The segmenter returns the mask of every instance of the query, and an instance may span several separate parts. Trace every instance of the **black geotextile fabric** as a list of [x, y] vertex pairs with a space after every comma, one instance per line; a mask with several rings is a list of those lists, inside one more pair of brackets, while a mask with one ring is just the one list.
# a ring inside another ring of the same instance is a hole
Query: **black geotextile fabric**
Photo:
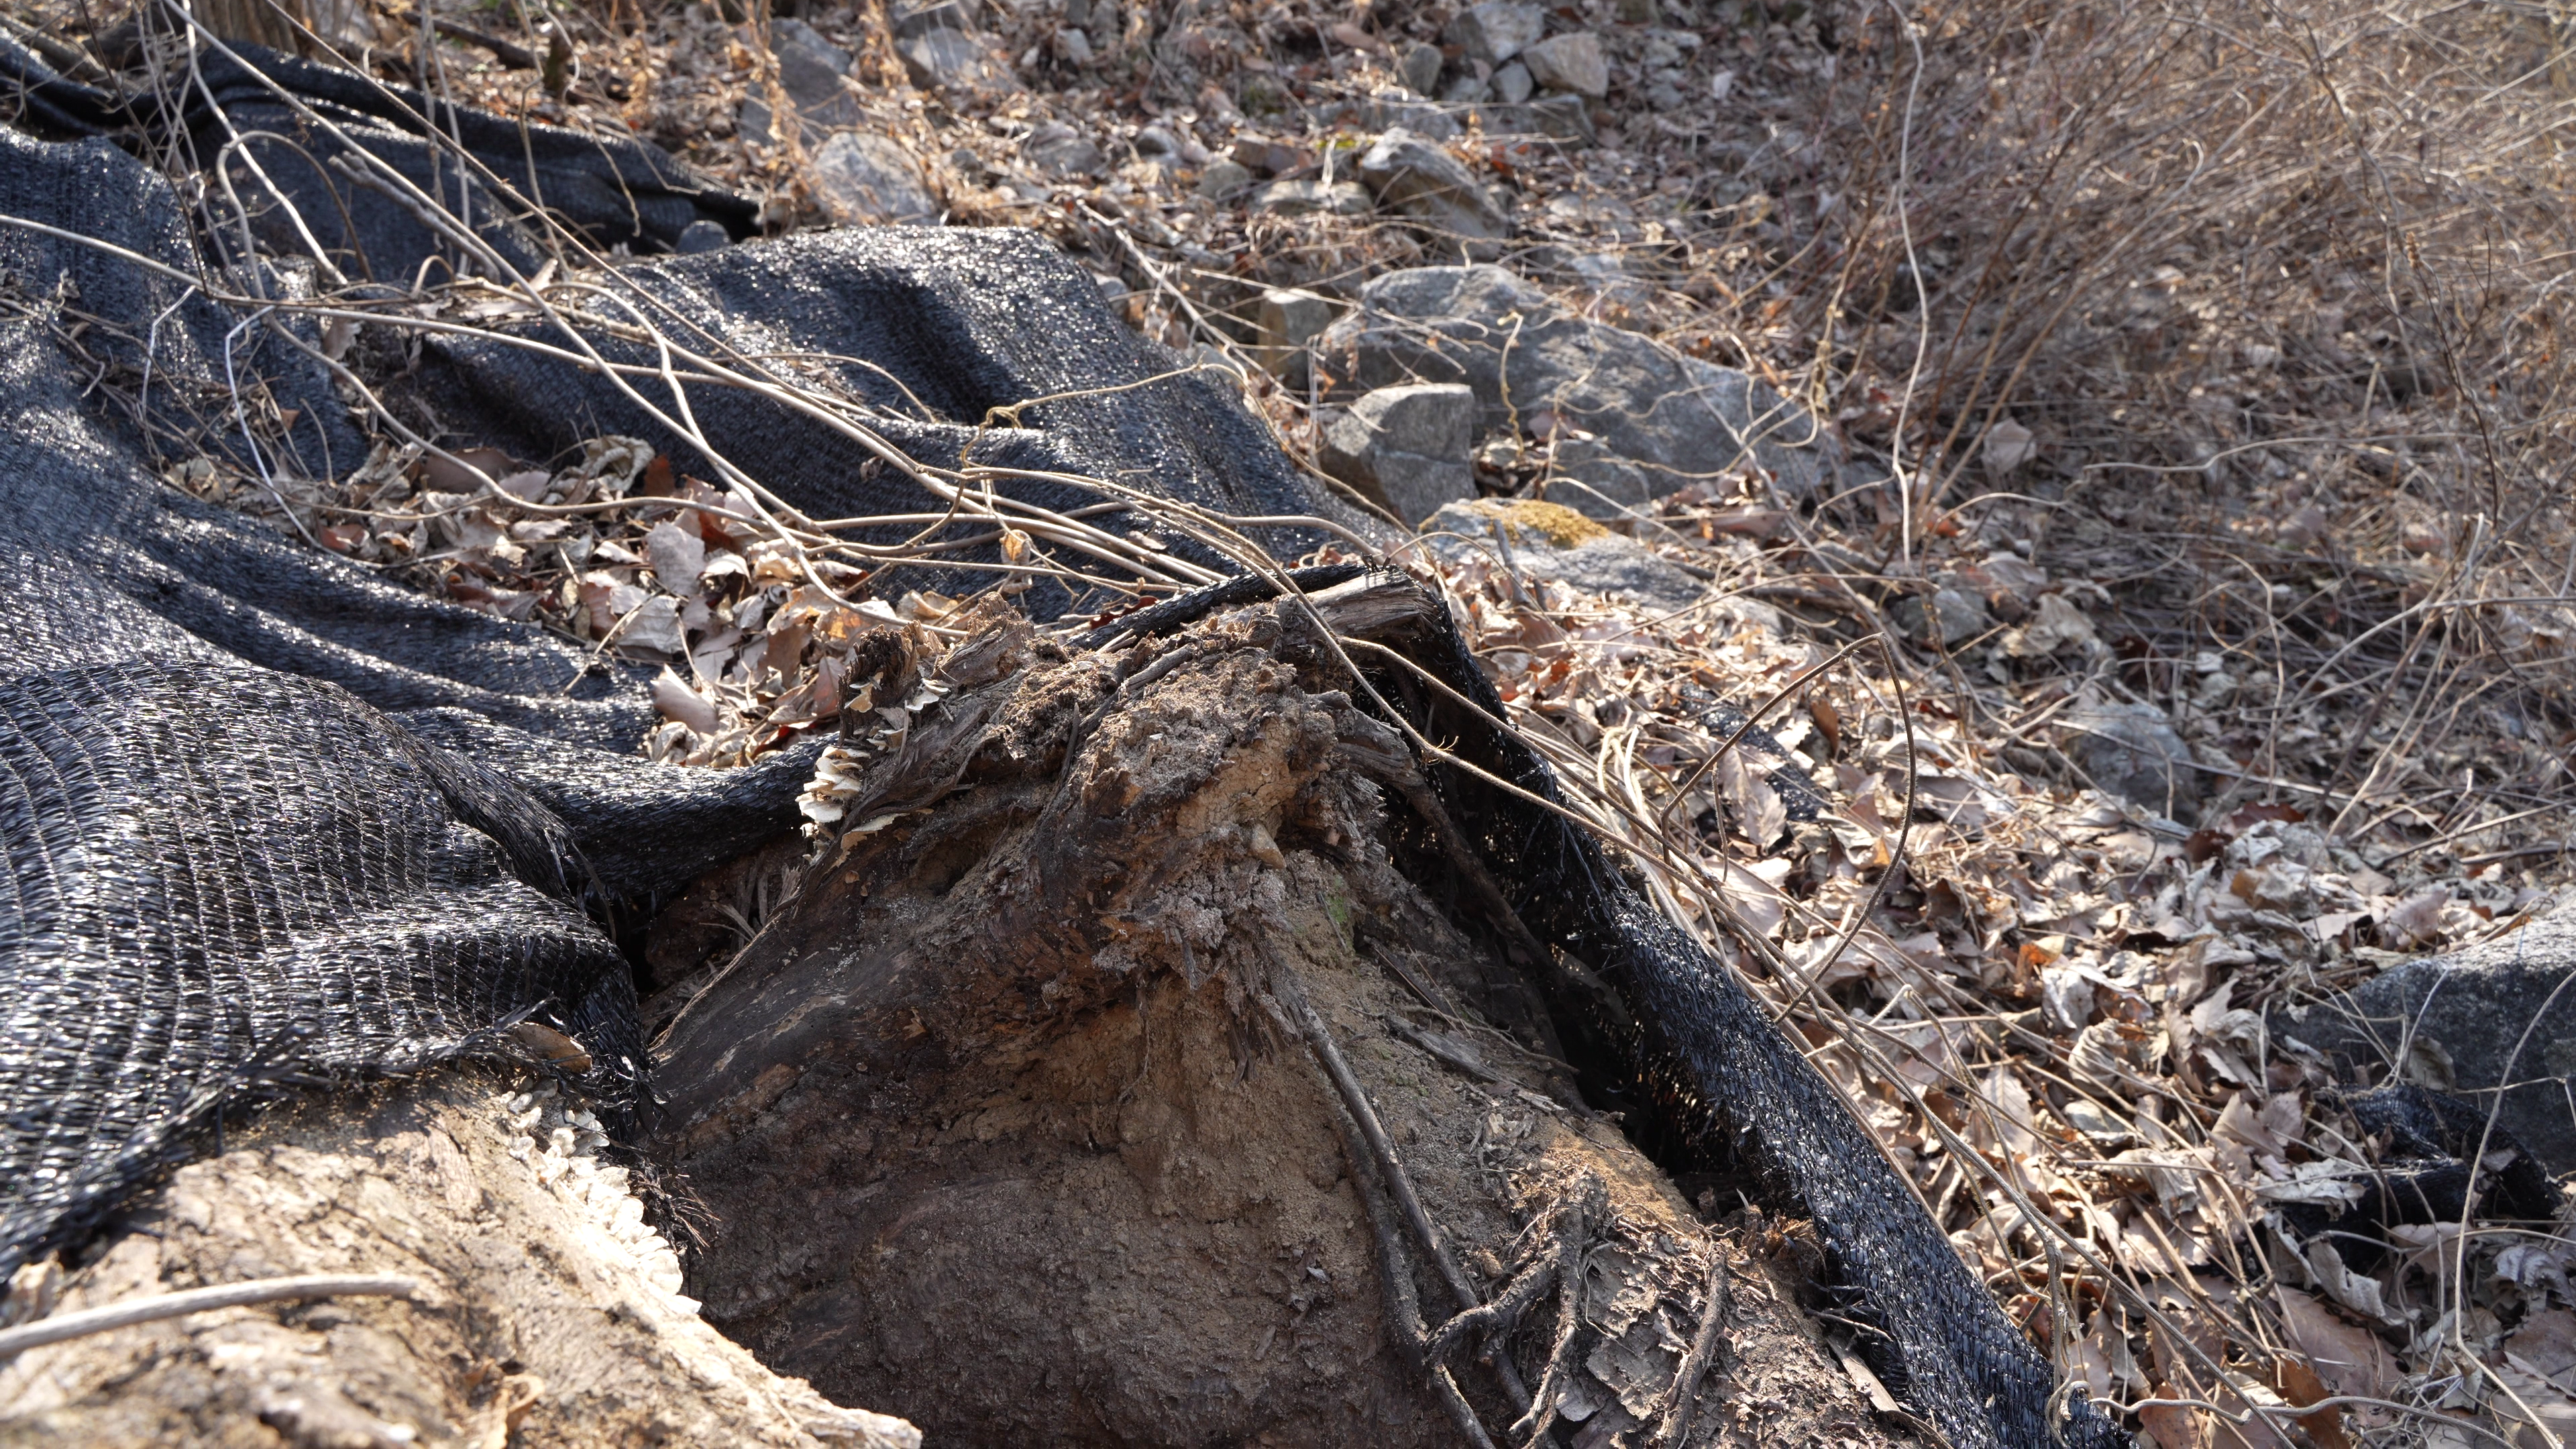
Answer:
[[[810, 748], [737, 772], [650, 767], [636, 753], [654, 719], [640, 670], [599, 664], [570, 642], [417, 594], [159, 481], [166, 461], [211, 446], [252, 472], [345, 473], [366, 443], [324, 374], [266, 318], [101, 251], [0, 224], [0, 598], [0, 852], [0, 1272], [86, 1228], [228, 1100], [271, 1083], [406, 1069], [471, 1051], [531, 1012], [582, 1038], [598, 1061], [586, 1085], [613, 1098], [638, 1090], [630, 977], [604, 921], [791, 827]], [[1025, 233], [842, 230], [622, 268], [631, 303], [694, 348], [788, 370], [866, 403], [881, 434], [917, 458], [1098, 475], [1240, 513], [1345, 513], [1302, 481], [1227, 393], [1202, 376], [1137, 384], [1173, 364], [1109, 315], [1087, 275]], [[1455, 774], [1443, 779], [1533, 927], [1619, 985], [1635, 1008], [1638, 1068], [1732, 1133], [1822, 1230], [1857, 1317], [1884, 1330], [1869, 1350], [1902, 1394], [1959, 1446], [2049, 1444], [2049, 1375], [1828, 1088], [1715, 962], [1647, 905], [1585, 836]], [[602, 431], [643, 435], [695, 473], [709, 468], [609, 380], [489, 338], [429, 339], [401, 384], [402, 405], [443, 421], [446, 438], [541, 462]], [[295, 265], [247, 265], [193, 230], [170, 185], [104, 139], [53, 145], [0, 129], [0, 214], [67, 227], [196, 276], [200, 251], [233, 261], [228, 288], [274, 298], [301, 286]], [[815, 518], [925, 509], [931, 501], [840, 434], [747, 395], [703, 387], [689, 402], [711, 445]], [[350, 207], [345, 273], [416, 276], [428, 234], [367, 213], [319, 166], [262, 168], [309, 222]], [[210, 163], [227, 137], [302, 116], [242, 70], [210, 65], [187, 130]], [[334, 77], [254, 54], [257, 70], [344, 121], [349, 142], [390, 157], [412, 131]], [[1500, 709], [1454, 631], [1431, 631], [1414, 652], [1489, 712]], [[257, 443], [228, 411], [236, 387], [261, 392], [300, 418], [286, 446]], [[541, 155], [532, 186], [599, 199], [592, 154], [570, 147]], [[735, 229], [740, 212], [640, 148], [667, 196]], [[1476, 729], [1497, 772], [1552, 795], [1545, 765], [1510, 741]], [[1093, 501], [1071, 485], [1017, 477], [997, 490], [1055, 505]], [[2079, 1400], [2063, 1441], [2116, 1444], [2119, 1434]], [[653, 251], [683, 218], [634, 211], [631, 247]], [[992, 406], [1117, 386], [1028, 408], [1011, 426], [978, 430]], [[980, 576], [916, 570], [878, 585], [964, 587]], [[1050, 617], [1082, 601], [1032, 589], [1032, 611]], [[603, 328], [592, 340], [616, 359], [651, 360]], [[536, 152], [515, 125], [495, 171]], [[619, 225], [612, 207], [581, 222], [600, 236]]]

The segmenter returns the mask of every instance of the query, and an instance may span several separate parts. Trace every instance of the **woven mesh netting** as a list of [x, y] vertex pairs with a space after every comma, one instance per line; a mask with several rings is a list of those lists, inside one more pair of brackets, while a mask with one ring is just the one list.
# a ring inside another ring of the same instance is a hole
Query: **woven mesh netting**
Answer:
[[[0, 215], [75, 232], [120, 250], [0, 224], [0, 1272], [92, 1228], [124, 1192], [194, 1144], [223, 1103], [283, 1083], [401, 1071], [479, 1049], [523, 1016], [579, 1036], [594, 1056], [585, 1085], [615, 1104], [647, 1092], [618, 920], [791, 826], [810, 750], [726, 772], [649, 766], [638, 753], [655, 719], [643, 675], [571, 642], [391, 585], [358, 565], [165, 485], [159, 476], [174, 438], [227, 450], [243, 469], [337, 477], [368, 450], [351, 406], [257, 309], [225, 307], [182, 279], [213, 274], [236, 294], [279, 296], [300, 284], [283, 232], [251, 239], [197, 225], [170, 180], [108, 139], [43, 139], [0, 128]], [[1119, 324], [1090, 277], [1027, 233], [851, 229], [682, 257], [647, 256], [620, 269], [661, 326], [736, 353], [820, 358], [828, 384], [867, 403], [879, 433], [915, 458], [955, 460], [989, 408], [1039, 396], [1121, 388], [1031, 408], [1005, 433], [986, 436], [975, 456], [1026, 470], [1115, 478], [1239, 514], [1349, 515], [1306, 483], [1233, 397]], [[1878, 1328], [1871, 1355], [1906, 1399], [1960, 1446], [2049, 1443], [2051, 1377], [1826, 1086], [1740, 988], [1686, 935], [1651, 910], [1588, 838], [1462, 776], [1442, 781], [1534, 928], [1615, 983], [1634, 1017], [1632, 1076], [1681, 1084], [1667, 1104], [1734, 1141], [1820, 1226], [1853, 1316]], [[23, 120], [53, 137], [110, 131], [138, 149], [214, 162], [237, 135], [269, 150], [264, 174], [376, 277], [408, 279], [446, 245], [408, 211], [378, 207], [285, 144], [327, 161], [333, 146], [360, 147], [435, 180], [421, 99], [247, 51], [250, 64], [214, 63], [162, 114], [135, 116], [0, 42]], [[690, 466], [696, 455], [608, 380], [485, 336], [424, 341], [405, 384], [453, 440], [544, 458], [603, 433], [631, 434]], [[750, 212], [641, 143], [606, 143], [458, 112], [442, 123], [515, 185], [542, 190], [559, 219], [642, 253], [666, 246], [692, 220], [741, 233]], [[692, 397], [707, 441], [810, 517], [922, 511], [933, 501], [831, 430], [748, 393]], [[1433, 735], [1486, 741], [1487, 767], [1545, 794], [1545, 766], [1436, 698], [1411, 706]], [[301, 418], [290, 444], [265, 450], [222, 428], [223, 402], [246, 384]], [[456, 194], [506, 253], [541, 249], [505, 191]], [[1452, 631], [1414, 640], [1412, 653], [1499, 716]], [[2119, 1433], [2080, 1399], [2055, 1429], [2068, 1443], [2109, 1444]], [[1057, 508], [1092, 500], [1039, 478], [1009, 485]], [[591, 340], [614, 359], [651, 360], [610, 328]], [[1052, 618], [1074, 602], [1043, 585], [1022, 597]], [[893, 588], [971, 585], [925, 567]], [[142, 379], [131, 407], [94, 385]]]

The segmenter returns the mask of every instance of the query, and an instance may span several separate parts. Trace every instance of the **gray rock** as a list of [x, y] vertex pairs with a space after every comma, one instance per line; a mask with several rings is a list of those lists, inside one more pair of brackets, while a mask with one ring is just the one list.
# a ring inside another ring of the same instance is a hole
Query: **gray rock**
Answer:
[[1441, 95], [1442, 102], [1455, 105], [1470, 105], [1487, 100], [1490, 93], [1487, 83], [1472, 73], [1464, 73], [1455, 78]]
[[2196, 819], [2203, 784], [2187, 743], [2176, 732], [2164, 712], [2143, 702], [2076, 707], [2063, 716], [2064, 725], [2077, 733], [2076, 755], [2082, 769], [2099, 788], [2174, 820], [2189, 823]]
[[[1637, 334], [1571, 316], [1500, 266], [1410, 268], [1381, 275], [1362, 288], [1357, 309], [1335, 322], [1322, 341], [1324, 356], [1349, 360], [1333, 369], [1366, 388], [1420, 380], [1466, 383], [1477, 394], [1484, 429], [1496, 430], [1549, 409], [1641, 469], [1656, 496], [1752, 459], [1773, 473], [1780, 493], [1804, 497], [1841, 470], [1830, 439], [1797, 407], [1746, 374], [1673, 353]], [[1504, 352], [1509, 343], [1509, 403], [1506, 407]]]
[[2576, 912], [2563, 905], [2555, 912], [2497, 940], [2440, 956], [2403, 961], [2343, 998], [2312, 1007], [2277, 1010], [2266, 1021], [2277, 1044], [2283, 1036], [2354, 1065], [2465, 1097], [2482, 1111], [2496, 1101], [2494, 1089], [2508, 1082], [2520, 1084], [2504, 1092], [2497, 1120], [2553, 1175], [2576, 1169], [2576, 1116], [2569, 1108], [2566, 1081], [2576, 1075], [2576, 984], [2560, 989], [2576, 971]]
[[1494, 241], [1509, 234], [1509, 219], [1465, 166], [1443, 148], [1400, 127], [1385, 133], [1360, 159], [1358, 173], [1383, 208], [1422, 223], [1441, 234], [1471, 241]]
[[1575, 255], [1566, 262], [1566, 269], [1572, 273], [1579, 284], [1596, 297], [1634, 307], [1642, 305], [1651, 298], [1651, 289], [1631, 272], [1628, 260], [1616, 252], [1599, 252]]
[[1254, 180], [1253, 173], [1246, 167], [1229, 157], [1222, 157], [1212, 161], [1202, 172], [1198, 187], [1200, 194], [1214, 200], [1222, 201], [1229, 200], [1249, 189]]
[[1257, 361], [1292, 389], [1305, 390], [1311, 375], [1312, 343], [1328, 328], [1337, 310], [1336, 304], [1321, 295], [1298, 289], [1266, 289], [1255, 302], [1254, 323], [1257, 341], [1252, 351]]
[[1648, 609], [1667, 611], [1688, 607], [1705, 592], [1702, 581], [1634, 541], [1558, 504], [1531, 500], [1482, 499], [1445, 505], [1420, 526], [1431, 552], [1455, 563], [1477, 554], [1505, 562], [1523, 578], [1551, 580], [1584, 592], [1611, 595]]
[[1476, 497], [1469, 457], [1477, 405], [1470, 389], [1457, 384], [1415, 384], [1380, 388], [1367, 393], [1325, 427], [1318, 460], [1324, 472], [1356, 488], [1408, 522], [1424, 519], [1447, 503]]
[[1607, 58], [1597, 36], [1585, 31], [1555, 36], [1524, 48], [1519, 57], [1541, 87], [1598, 99], [1607, 95], [1609, 74]]
[[765, 145], [775, 143], [774, 124], [775, 118], [773, 110], [764, 98], [754, 93], [745, 97], [737, 113], [736, 134], [743, 139]]
[[1433, 142], [1451, 140], [1462, 132], [1456, 119], [1438, 105], [1417, 94], [1391, 88], [1362, 99], [1356, 108], [1356, 120], [1366, 129], [1381, 131], [1400, 128]]
[[847, 224], [932, 221], [939, 211], [918, 163], [903, 146], [889, 138], [867, 132], [843, 131], [828, 138], [812, 156], [808, 172], [820, 204], [836, 223]]
[[1546, 498], [1597, 519], [1616, 519], [1648, 504], [1661, 493], [1636, 464], [1614, 452], [1594, 438], [1573, 436], [1557, 438], [1550, 460], [1551, 470], [1543, 485]]
[[1067, 64], [1077, 67], [1088, 66], [1095, 58], [1095, 50], [1086, 31], [1077, 27], [1065, 27], [1057, 33], [1058, 52]]
[[1540, 5], [1519, 0], [1485, 0], [1460, 12], [1449, 24], [1444, 35], [1450, 42], [1461, 46], [1467, 60], [1496, 67], [1539, 39], [1544, 29], [1545, 13]]
[[1907, 636], [1928, 645], [1937, 633], [1942, 648], [1955, 648], [1991, 628], [1993, 624], [1982, 600], [1974, 594], [1957, 588], [1943, 587], [1928, 597], [1912, 594], [1898, 601], [1893, 612], [1899, 627]]
[[1335, 182], [1328, 184], [1318, 179], [1298, 179], [1273, 182], [1256, 189], [1250, 200], [1249, 208], [1253, 213], [1297, 216], [1321, 213], [1343, 216], [1367, 215], [1373, 208], [1370, 195], [1366, 188], [1355, 182]]
[[1407, 86], [1416, 93], [1428, 95], [1436, 88], [1443, 66], [1443, 59], [1437, 46], [1421, 42], [1407, 50], [1399, 63], [1399, 71]]
[[1516, 60], [1497, 69], [1491, 80], [1492, 92], [1496, 100], [1507, 106], [1516, 106], [1529, 99], [1535, 88], [1535, 79], [1526, 65]]
[[898, 39], [911, 38], [932, 30], [941, 29], [969, 32], [975, 28], [966, 6], [956, 0], [936, 0], [936, 3], [917, 4], [896, 8], [891, 18], [892, 29]]
[[682, 254], [694, 254], [720, 249], [730, 244], [730, 235], [720, 223], [704, 218], [692, 222], [682, 230], [675, 244], [676, 251]]
[[914, 85], [968, 95], [992, 95], [1018, 89], [1016, 77], [988, 40], [965, 23], [964, 12], [952, 4], [942, 4], [920, 11], [912, 33], [902, 34], [900, 20], [894, 47]]
[[1498, 134], [1529, 134], [1577, 144], [1590, 144], [1598, 137], [1586, 98], [1569, 94], [1540, 97], [1520, 105], [1496, 106], [1487, 119], [1488, 131]]
[[845, 123], [839, 116], [826, 116], [826, 111], [845, 110], [854, 119], [856, 106], [843, 84], [852, 63], [851, 55], [825, 38], [808, 23], [790, 18], [773, 21], [770, 46], [778, 64], [780, 83], [808, 124], [825, 126]]
[[1036, 126], [1021, 144], [1022, 154], [1046, 173], [1059, 179], [1097, 172], [1105, 165], [1106, 158], [1098, 146], [1062, 122], [1049, 121]]

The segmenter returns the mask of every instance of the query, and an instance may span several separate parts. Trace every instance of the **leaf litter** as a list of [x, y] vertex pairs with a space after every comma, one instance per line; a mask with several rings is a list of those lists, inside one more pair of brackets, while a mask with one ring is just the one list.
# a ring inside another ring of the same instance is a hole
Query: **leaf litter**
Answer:
[[[1658, 612], [1529, 577], [1492, 554], [1404, 560], [1443, 591], [1516, 724], [1677, 917], [1707, 937], [1808, 1046], [1991, 1289], [2069, 1376], [2165, 1446], [2271, 1443], [2291, 1423], [2312, 1442], [2535, 1443], [2576, 1426], [2576, 1217], [2400, 1227], [2374, 1263], [2289, 1228], [2284, 1208], [2350, 1206], [2385, 1150], [2337, 1107], [2324, 1069], [2270, 1035], [2266, 1011], [2356, 983], [2403, 956], [2498, 937], [2550, 908], [2559, 879], [2529, 844], [2569, 838], [2567, 780], [2531, 760], [2566, 745], [2504, 710], [2394, 730], [2349, 693], [2313, 689], [2252, 647], [2168, 647], [2170, 608], [2103, 529], [2013, 501], [1924, 518], [1892, 556], [1888, 498], [1813, 513], [1754, 473], [1696, 484], [1613, 526], [1712, 582], [1693, 607]], [[632, 439], [602, 438], [546, 463], [462, 454], [478, 471], [391, 441], [342, 483], [246, 479], [195, 455], [172, 466], [173, 485], [269, 518], [418, 589], [657, 667], [651, 757], [676, 765], [734, 766], [825, 726], [836, 732], [803, 806], [819, 844], [885, 823], [847, 818], [870, 762], [901, 749], [962, 604], [926, 594], [867, 600], [859, 568], [789, 557], [745, 498], [675, 471]], [[1394, 83], [1404, 47], [1314, 6], [1208, 8], [1166, 34], [1084, 36], [1026, 6], [993, 18], [1022, 85], [973, 104], [909, 82], [873, 10], [810, 17], [859, 57], [855, 116], [912, 149], [954, 223], [1038, 225], [1084, 255], [1134, 326], [1178, 350], [1240, 351], [1246, 284], [1339, 288], [1374, 270], [1442, 259], [1421, 228], [1206, 194], [1197, 184], [1218, 156], [1272, 181], [1330, 180]], [[1812, 177], [1679, 185], [1728, 123], [1627, 116], [1620, 144], [1584, 150], [1487, 136], [1472, 111], [1452, 149], [1500, 190], [1527, 246], [1512, 259], [1576, 308], [1792, 385], [1803, 332], [1786, 305], [1753, 305], [1800, 183], [1821, 222], [1834, 199]], [[575, 81], [543, 95], [530, 75], [442, 44], [437, 74], [459, 98], [549, 120], [637, 129], [766, 201], [773, 230], [821, 219], [801, 137], [744, 134], [744, 101], [776, 94], [776, 64], [755, 28], [703, 7], [666, 7], [624, 31], [571, 11]], [[2221, 528], [2259, 550], [2262, 604], [2319, 613], [2351, 648], [2373, 624], [2456, 591], [2457, 530], [2412, 504], [2354, 518], [2322, 462], [2279, 485], [2275, 510]], [[1783, 105], [1835, 73], [1813, 21], [1773, 21], [1759, 44], [1689, 44], [1604, 22], [1624, 77]], [[2181, 726], [2191, 767], [2219, 783], [2195, 819], [2172, 820], [2088, 779], [2088, 718], [2145, 702]], [[2541, 590], [2465, 599], [2493, 656], [2563, 699], [2576, 614]], [[2004, 418], [1975, 438], [1995, 480], [2048, 473], [2064, 435]], [[1246, 369], [1246, 402], [1307, 458], [1329, 376], [1304, 393]], [[1544, 496], [1552, 430], [1541, 419], [1483, 469], [1486, 489]], [[1976, 599], [1987, 631], [1953, 648], [1901, 623], [1944, 588]], [[1856, 367], [1835, 418], [1861, 438], [1889, 427], [1895, 393]], [[912, 688], [884, 698], [858, 656], [891, 629], [916, 659]], [[2137, 315], [2197, 307], [2188, 276], [2151, 273]], [[1610, 256], [1622, 285], [1575, 285], [1566, 254]], [[459, 318], [506, 321], [521, 304], [456, 289]], [[2529, 787], [2503, 801], [2451, 783], [2481, 768]], [[1085, 165], [1036, 160], [1060, 130], [1095, 145]], [[2390, 1077], [2446, 1086], [2446, 1064], [2426, 1056], [2393, 1064]], [[2356, 787], [2315, 762], [2385, 750]], [[1163, 61], [1203, 89], [1121, 85]], [[415, 40], [387, 57], [394, 79], [415, 80], [428, 62]], [[1736, 734], [1743, 712], [1779, 695], [1758, 736]], [[2256, 379], [2270, 343], [2238, 350]], [[1888, 647], [1852, 649], [1897, 619]]]

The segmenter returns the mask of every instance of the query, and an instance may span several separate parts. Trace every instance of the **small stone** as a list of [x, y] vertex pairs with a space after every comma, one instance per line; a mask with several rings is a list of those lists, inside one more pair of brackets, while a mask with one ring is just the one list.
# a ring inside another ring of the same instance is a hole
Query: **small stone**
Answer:
[[1254, 321], [1258, 341], [1253, 350], [1256, 360], [1291, 389], [1305, 389], [1311, 376], [1312, 342], [1330, 325], [1337, 309], [1333, 302], [1312, 292], [1296, 289], [1274, 289], [1263, 292], [1256, 303]]
[[1247, 190], [1254, 180], [1252, 172], [1245, 166], [1229, 157], [1215, 159], [1203, 170], [1198, 188], [1201, 195], [1217, 201], [1227, 201]]
[[1485, 0], [1460, 12], [1448, 25], [1445, 37], [1463, 49], [1466, 60], [1496, 67], [1539, 39], [1544, 30], [1545, 12], [1540, 5], [1520, 0]]
[[2101, 1146], [2114, 1147], [2131, 1140], [2131, 1132], [2090, 1100], [2071, 1094], [2062, 1113], [2069, 1126]]
[[897, 39], [908, 39], [933, 30], [944, 29], [966, 32], [974, 30], [971, 18], [965, 6], [957, 0], [936, 0], [936, 3], [921, 4], [895, 9], [892, 18], [892, 27]]
[[930, 221], [939, 211], [916, 160], [893, 139], [865, 132], [845, 131], [831, 136], [814, 155], [808, 170], [822, 208], [839, 224]]
[[967, 25], [963, 10], [953, 4], [942, 4], [914, 12], [914, 30], [905, 35], [898, 19], [895, 49], [914, 85], [965, 94], [995, 94], [1018, 89], [1016, 78], [982, 35]]
[[2079, 734], [2075, 753], [2085, 773], [2098, 788], [2186, 824], [2197, 818], [2202, 781], [2189, 747], [2162, 710], [2144, 702], [2088, 706], [2068, 712], [2064, 723]]
[[1509, 234], [1509, 219], [1465, 166], [1447, 151], [1399, 127], [1384, 134], [1359, 161], [1359, 174], [1386, 209], [1414, 219], [1445, 235], [1476, 241], [1496, 240]]
[[747, 141], [764, 145], [775, 144], [774, 123], [774, 112], [765, 99], [758, 95], [750, 95], [745, 97], [738, 111], [735, 124], [737, 136]]
[[1441, 96], [1443, 103], [1455, 105], [1473, 105], [1487, 100], [1490, 96], [1489, 84], [1472, 73], [1466, 73], [1455, 78]]
[[1406, 85], [1417, 94], [1428, 95], [1435, 89], [1443, 66], [1442, 56], [1438, 48], [1428, 43], [1419, 43], [1407, 50], [1399, 63], [1399, 71]]
[[1477, 405], [1471, 389], [1457, 384], [1412, 384], [1378, 389], [1366, 394], [1326, 426], [1318, 460], [1323, 471], [1372, 497], [1400, 518], [1412, 523], [1429, 516], [1447, 503], [1476, 496], [1469, 456]]
[[1252, 134], [1237, 135], [1231, 150], [1231, 157], [1257, 175], [1276, 177], [1295, 170], [1306, 163], [1309, 157], [1305, 151], [1291, 144]]
[[1022, 143], [1022, 153], [1042, 170], [1059, 179], [1097, 172], [1105, 165], [1106, 158], [1098, 146], [1061, 122], [1049, 121], [1036, 126]]
[[1079, 27], [1067, 27], [1059, 32], [1057, 38], [1058, 52], [1066, 64], [1078, 67], [1089, 65], [1095, 57], [1094, 48], [1086, 32]]
[[1356, 118], [1360, 124], [1372, 130], [1405, 129], [1427, 140], [1437, 142], [1452, 139], [1462, 132], [1458, 121], [1439, 106], [1414, 93], [1390, 88], [1367, 98], [1358, 105]]
[[808, 23], [791, 18], [776, 20], [771, 27], [771, 47], [778, 64], [780, 86], [796, 106], [801, 123], [819, 129], [852, 123], [859, 117], [856, 103], [843, 84], [853, 60], [848, 52], [828, 41]]
[[1343, 216], [1367, 215], [1372, 209], [1370, 194], [1364, 186], [1350, 182], [1325, 183], [1311, 178], [1271, 182], [1254, 192], [1248, 207], [1256, 214], [1298, 216], [1322, 213]]
[[1528, 99], [1535, 89], [1535, 81], [1528, 67], [1518, 59], [1497, 69], [1490, 81], [1494, 98], [1506, 105], [1518, 105]]
[[1587, 100], [1580, 95], [1562, 94], [1538, 97], [1518, 106], [1497, 106], [1486, 119], [1489, 134], [1535, 134], [1559, 141], [1588, 145], [1598, 138]]
[[730, 235], [719, 222], [703, 218], [692, 222], [684, 228], [676, 240], [675, 249], [679, 254], [696, 254], [720, 249], [730, 244]]
[[1527, 47], [1520, 55], [1536, 82], [1544, 88], [1599, 99], [1607, 95], [1609, 76], [1608, 63], [1597, 36], [1585, 31], [1555, 36]]
[[1945, 649], [1957, 647], [1992, 627], [1984, 603], [1973, 594], [1957, 588], [1943, 587], [1929, 597], [1911, 595], [1899, 601], [1894, 611], [1900, 629], [1912, 639], [1929, 644], [1937, 633], [1940, 645]]

